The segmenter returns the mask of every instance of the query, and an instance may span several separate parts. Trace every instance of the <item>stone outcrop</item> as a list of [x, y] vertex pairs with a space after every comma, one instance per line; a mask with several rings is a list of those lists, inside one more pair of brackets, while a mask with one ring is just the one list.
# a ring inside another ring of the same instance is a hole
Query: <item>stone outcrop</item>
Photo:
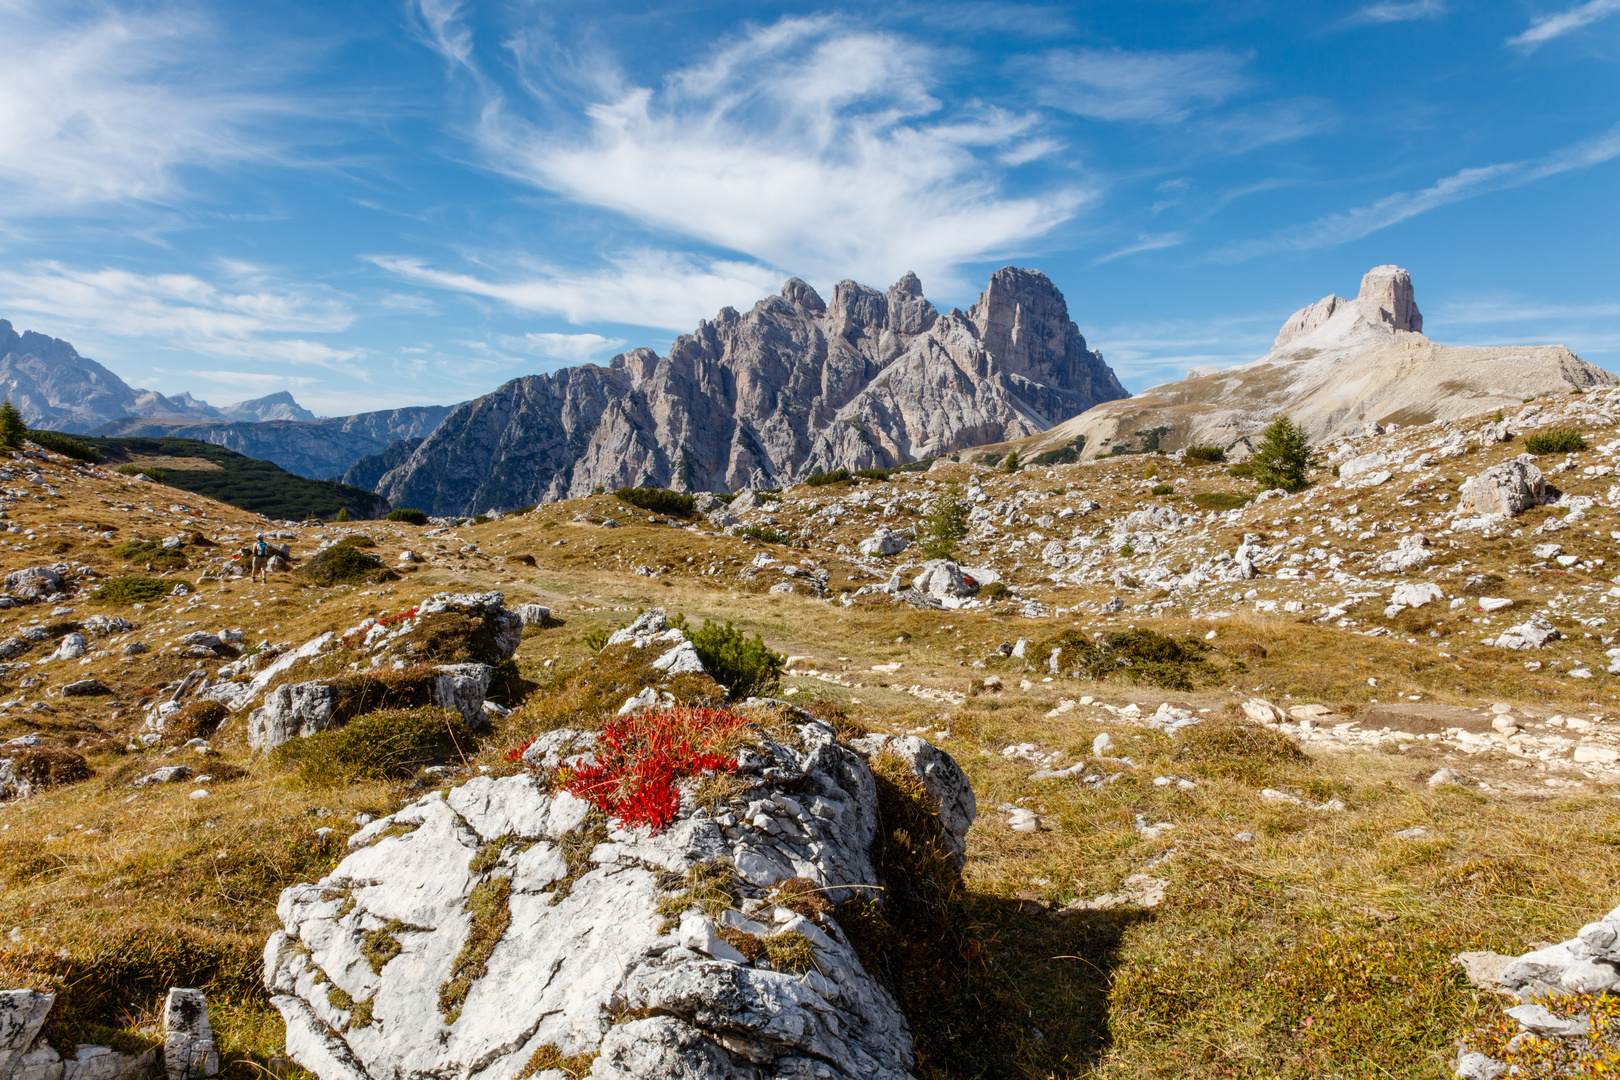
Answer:
[[71, 1057], [66, 1057], [40, 1035], [56, 1000], [55, 995], [26, 989], [0, 991], [0, 1080], [143, 1080], [151, 1073], [156, 1057], [155, 1050], [139, 1054], [123, 1054], [109, 1047], [87, 1044], [77, 1044]]
[[[260, 751], [271, 750], [293, 739], [305, 737], [340, 726], [345, 722], [345, 694], [342, 685], [313, 681], [299, 684], [284, 684], [273, 689], [265, 696], [264, 704], [249, 715], [248, 740], [250, 748]], [[460, 713], [472, 728], [486, 726], [485, 698], [493, 672], [489, 665], [477, 664], [437, 665], [438, 674], [428, 684], [425, 703]]]
[[[1569, 995], [1602, 995], [1620, 990], [1620, 907], [1582, 927], [1573, 938], [1514, 957], [1487, 952], [1467, 952], [1454, 957], [1476, 987], [1496, 992], [1514, 1002], [1503, 1010], [1524, 1036], [1532, 1036], [1556, 1045], [1559, 1040], [1569, 1040], [1565, 1045], [1577, 1059], [1582, 1059], [1586, 1036], [1596, 1034], [1587, 1014], [1561, 1009], [1556, 1015], [1543, 1004], [1544, 999]], [[1508, 1041], [1505, 1061], [1464, 1047], [1459, 1055], [1456, 1072], [1463, 1080], [1492, 1080], [1518, 1074], [1519, 1068], [1513, 1059], [1523, 1038]]]
[[[591, 1078], [902, 1080], [914, 1066], [909, 1028], [891, 995], [864, 969], [833, 914], [785, 900], [789, 886], [813, 889], [833, 903], [858, 895], [879, 896], [868, 852], [877, 824], [876, 781], [860, 753], [836, 742], [831, 728], [777, 702], [759, 705], [791, 714], [792, 737], [763, 735], [738, 755], [739, 794], [715, 810], [697, 807], [687, 786], [676, 819], [659, 833], [603, 818], [579, 797], [549, 789], [554, 769], [594, 762], [595, 732], [557, 731], [543, 736], [524, 754], [530, 773], [476, 779], [373, 822], [350, 838], [351, 854], [320, 882], [286, 889], [276, 909], [282, 925], [265, 946], [265, 982], [286, 1022], [288, 1055], [324, 1080], [475, 1074], [510, 1080], [527, 1066], [565, 1058], [588, 1062]], [[975, 810], [967, 780], [946, 754], [912, 737], [872, 747], [905, 760], [944, 810], [942, 829], [958, 853]], [[691, 890], [695, 881], [717, 882], [727, 901], [701, 903]], [[652, 620], [629, 634], [653, 646], [661, 631]]]
[[1103, 403], [1034, 437], [977, 448], [964, 461], [1017, 449], [1026, 462], [1048, 452], [1105, 455], [1117, 448], [1176, 450], [1195, 444], [1222, 448], [1233, 459], [1248, 455], [1271, 420], [1281, 412], [1304, 426], [1314, 440], [1382, 430], [1381, 425], [1416, 425], [1470, 417], [1496, 409], [1516, 410], [1526, 400], [1616, 385], [1616, 377], [1557, 345], [1497, 347], [1445, 346], [1426, 338], [1409, 272], [1396, 266], [1377, 266], [1365, 274], [1355, 299], [1330, 295], [1289, 315], [1268, 354], [1250, 363], [1215, 371], [1200, 369], [1183, 379], [1154, 387], [1128, 399]]
[[694, 491], [770, 487], [820, 471], [890, 466], [997, 440], [1033, 435], [1101, 401], [1126, 396], [1100, 355], [1088, 349], [1058, 289], [1040, 272], [1008, 267], [998, 271], [971, 310], [938, 313], [909, 273], [885, 293], [845, 280], [827, 301], [797, 278], [743, 315], [729, 308], [675, 341], [666, 357], [642, 348], [619, 355], [606, 368], [592, 365], [518, 379], [457, 408], [403, 463], [383, 476], [375, 489], [393, 502], [443, 514], [531, 504], [647, 482]]
[[1478, 515], [1517, 516], [1529, 508], [1544, 504], [1547, 496], [1547, 485], [1534, 455], [1524, 454], [1516, 458], [1501, 462], [1475, 476], [1468, 478], [1460, 487], [1460, 512]]

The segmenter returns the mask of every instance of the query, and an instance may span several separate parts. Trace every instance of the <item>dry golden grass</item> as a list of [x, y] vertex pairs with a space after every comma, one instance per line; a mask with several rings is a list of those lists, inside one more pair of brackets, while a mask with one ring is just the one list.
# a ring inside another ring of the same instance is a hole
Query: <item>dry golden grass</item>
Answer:
[[[162, 992], [171, 984], [205, 988], [232, 1075], [245, 1076], [280, 1052], [280, 1024], [258, 984], [258, 958], [281, 887], [317, 878], [339, 858], [355, 812], [386, 813], [423, 790], [406, 783], [318, 784], [245, 751], [240, 713], [228, 719], [207, 759], [173, 745], [128, 751], [150, 701], [199, 662], [176, 657], [167, 643], [192, 630], [242, 626], [249, 640], [296, 643], [410, 606], [437, 591], [491, 589], [552, 607], [556, 623], [526, 632], [517, 659], [523, 677], [538, 685], [596, 659], [586, 639], [656, 605], [696, 620], [726, 619], [823, 675], [784, 678], [792, 702], [842, 711], [845, 730], [928, 731], [969, 773], [980, 805], [957, 906], [959, 950], [1004, 1033], [990, 1075], [1037, 1077], [1442, 1077], [1453, 1042], [1479, 1027], [1496, 1005], [1467, 988], [1447, 957], [1464, 947], [1515, 951], [1562, 936], [1616, 903], [1617, 793], [1602, 785], [1551, 790], [1506, 755], [1451, 760], [1426, 742], [1330, 753], [1308, 743], [1306, 761], [1239, 737], [1199, 751], [1085, 705], [1048, 717], [1060, 700], [1089, 695], [1111, 705], [1175, 703], [1230, 725], [1238, 702], [1257, 694], [1281, 704], [1324, 703], [1347, 718], [1376, 715], [1394, 701], [1472, 709], [1500, 699], [1534, 715], [1619, 712], [1607, 678], [1579, 686], [1479, 643], [1484, 616], [1424, 609], [1385, 620], [1377, 600], [1349, 612], [1364, 626], [1387, 626], [1401, 637], [1360, 637], [1284, 614], [1191, 619], [1181, 607], [1102, 618], [1025, 620], [1002, 610], [951, 613], [769, 594], [742, 571], [756, 555], [824, 563], [824, 555], [657, 525], [605, 495], [438, 535], [399, 523], [357, 522], [388, 567], [406, 547], [432, 560], [394, 583], [318, 590], [288, 573], [263, 586], [197, 579], [228, 547], [200, 549], [184, 579], [195, 592], [109, 613], [129, 618], [152, 653], [124, 660], [110, 647], [87, 663], [12, 666], [0, 678], [0, 738], [32, 733], [87, 755], [94, 777], [0, 809], [0, 965], [9, 983], [66, 986], [64, 1031], [91, 1041], [147, 1046]], [[259, 519], [185, 494], [105, 478], [13, 507], [12, 519], [38, 532], [5, 568], [75, 558], [108, 576], [125, 571], [108, 543], [78, 524], [117, 525], [118, 542], [178, 532], [170, 501], [203, 510], [188, 525], [215, 539], [250, 536]], [[1135, 627], [1207, 642], [1217, 678], [1187, 690], [1046, 679], [1045, 670], [991, 657], [1001, 642]], [[987, 481], [1081, 491], [1105, 504], [1097, 523], [1144, 499], [1191, 513], [1198, 493], [1248, 493], [1223, 467], [1154, 462], [1175, 496], [1138, 495], [1143, 458]], [[1471, 540], [1450, 592], [1471, 572], [1499, 576], [1490, 593], [1529, 601], [1588, 578], [1527, 569], [1523, 543]], [[1075, 762], [1103, 731], [1139, 766], [1105, 786], [1029, 779], [1033, 767], [1000, 752], [1025, 741]], [[1164, 903], [1152, 911], [1065, 909], [1145, 872], [1169, 882]], [[1402, 491], [1324, 492], [1318, 513], [1418, 517], [1440, 506], [1397, 507]], [[489, 737], [473, 764], [497, 765], [501, 749], [563, 716], [543, 699]], [[1602, 648], [1582, 627], [1566, 626], [1568, 637], [1537, 657], [1597, 662]], [[215, 780], [136, 790], [134, 779], [178, 761]], [[1493, 790], [1428, 789], [1424, 778], [1447, 762]], [[1012, 802], [1040, 813], [1045, 831], [1013, 834], [995, 808]], [[1263, 785], [1348, 808], [1323, 812], [1260, 801]], [[1245, 532], [1299, 527], [1268, 514], [1215, 533], [1228, 550]], [[999, 673], [1006, 689], [953, 706], [937, 698]], [[114, 690], [108, 698], [60, 698], [53, 690], [92, 675]], [[1599, 533], [1573, 529], [1556, 535], [1568, 550], [1602, 558]], [[1042, 598], [1062, 607], [1105, 598], [1112, 590], [1063, 588]], [[0, 612], [0, 638], [48, 613], [38, 606]], [[1387, 551], [1395, 538], [1383, 532], [1370, 540], [1334, 539], [1338, 553]], [[915, 476], [887, 488], [916, 512], [928, 494]], [[580, 511], [618, 519], [619, 530], [572, 522]], [[1447, 477], [1474, 473], [1495, 456], [1459, 459]], [[778, 529], [795, 534], [806, 511], [783, 508]], [[1170, 774], [1195, 780], [1192, 792], [1151, 782]], [[863, 584], [834, 567], [831, 593]], [[975, 1075], [943, 1060], [934, 1076]], [[1147, 840], [1137, 822], [1175, 826]], [[928, 477], [967, 479], [964, 465]]]

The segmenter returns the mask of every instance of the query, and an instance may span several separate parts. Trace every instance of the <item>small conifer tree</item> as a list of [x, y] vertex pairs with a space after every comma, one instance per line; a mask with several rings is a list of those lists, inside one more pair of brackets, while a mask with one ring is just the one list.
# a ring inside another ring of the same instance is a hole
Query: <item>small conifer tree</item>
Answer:
[[7, 396], [0, 406], [0, 444], [12, 448], [19, 448], [27, 434], [27, 426], [20, 412]]
[[341, 522], [346, 522], [350, 520], [349, 509], [345, 506], [340, 509], [336, 517], [336, 521]]
[[1003, 471], [1010, 474], [1019, 471], [1022, 463], [1017, 450], [1013, 449], [1008, 454], [1002, 466]]
[[947, 485], [936, 499], [919, 525], [919, 551], [925, 559], [949, 559], [953, 557], [955, 545], [968, 535], [968, 507], [961, 499], [959, 486], [953, 483]]
[[1264, 432], [1261, 443], [1252, 460], [1255, 479], [1260, 490], [1279, 489], [1288, 492], [1297, 492], [1308, 486], [1307, 471], [1313, 464], [1309, 438], [1305, 429], [1285, 415], [1278, 415]]

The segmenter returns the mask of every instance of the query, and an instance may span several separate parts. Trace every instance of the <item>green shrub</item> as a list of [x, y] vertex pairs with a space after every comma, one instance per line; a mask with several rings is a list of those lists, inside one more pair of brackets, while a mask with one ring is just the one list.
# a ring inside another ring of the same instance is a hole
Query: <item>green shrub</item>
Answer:
[[760, 696], [775, 690], [780, 684], [780, 676], [787, 657], [769, 649], [758, 634], [750, 639], [729, 621], [722, 624], [715, 620], [709, 620], [689, 637], [705, 668], [713, 679], [727, 688], [733, 699]]
[[1186, 462], [1194, 464], [1208, 464], [1223, 463], [1226, 459], [1225, 451], [1219, 447], [1196, 444], [1190, 444], [1185, 449], [1184, 455]]
[[1253, 465], [1245, 462], [1234, 466], [1228, 470], [1228, 475], [1237, 479], [1253, 479], [1255, 476], [1255, 469]]
[[967, 536], [969, 508], [961, 499], [959, 487], [953, 483], [945, 486], [918, 526], [919, 554], [925, 559], [951, 559], [957, 544]]
[[998, 465], [1003, 459], [1003, 455], [999, 453], [987, 453], [981, 460], [983, 464], [992, 468]]
[[340, 508], [335, 519], [338, 522], [346, 522], [350, 520], [349, 509], [345, 506]]
[[977, 595], [982, 600], [998, 601], [1007, 598], [1010, 594], [1010, 590], [1002, 581], [982, 583]]
[[1076, 437], [1066, 444], [1060, 447], [1040, 453], [1031, 459], [1033, 464], [1037, 466], [1046, 466], [1072, 463], [1078, 460], [1086, 445], [1086, 436], [1082, 434]]
[[1144, 479], [1153, 479], [1158, 477], [1159, 473], [1156, 465], [1150, 463], [1144, 472]]
[[1536, 455], [1579, 452], [1587, 448], [1586, 442], [1577, 428], [1565, 426], [1550, 428], [1545, 431], [1524, 436], [1524, 448], [1530, 453]]
[[850, 474], [855, 477], [881, 481], [889, 479], [895, 472], [900, 471], [900, 467], [893, 467], [889, 468], [878, 468], [857, 470]]
[[174, 586], [172, 582], [140, 576], [125, 576], [107, 580], [89, 598], [90, 603], [123, 605], [135, 603], [148, 603], [170, 594]]
[[1227, 493], [1212, 493], [1198, 493], [1192, 496], [1192, 501], [1200, 510], [1223, 512], [1239, 508], [1247, 504], [1250, 500], [1246, 497], [1239, 495]]
[[99, 463], [101, 456], [99, 450], [80, 440], [61, 433], [52, 431], [30, 430], [25, 437], [45, 449], [57, 453], [78, 461], [90, 463]]
[[391, 511], [386, 515], [386, 520], [406, 523], [418, 526], [426, 526], [428, 522], [428, 515], [420, 510], [408, 508], [399, 508]]
[[20, 448], [23, 440], [28, 434], [26, 424], [19, 411], [7, 395], [0, 407], [0, 444], [12, 448]]
[[341, 539], [336, 543], [340, 546], [346, 546], [360, 548], [369, 548], [375, 546], [375, 542], [371, 537], [361, 534], [355, 534]]
[[746, 537], [767, 543], [791, 546], [791, 538], [773, 529], [756, 526], [742, 526], [735, 529], [735, 535]]
[[158, 483], [165, 483], [167, 479], [167, 472], [163, 469], [152, 467], [140, 467], [131, 464], [127, 464], [119, 467], [117, 471], [121, 474], [132, 477], [144, 474], [149, 479]]
[[1190, 691], [1218, 676], [1219, 670], [1201, 655], [1202, 644], [1191, 640], [1180, 642], [1152, 630], [1132, 629], [1108, 634], [1100, 643], [1073, 630], [1065, 631], [1041, 643], [1032, 655], [1049, 656], [1054, 648], [1060, 649], [1059, 668], [1064, 674], [1093, 680], [1117, 677], [1134, 684], [1144, 683], [1171, 689]]
[[831, 472], [813, 474], [803, 482], [808, 486], [816, 487], [829, 485], [849, 480], [851, 475], [848, 469], [838, 469]]
[[296, 768], [307, 782], [333, 784], [369, 779], [396, 780], [408, 778], [424, 765], [463, 758], [474, 753], [473, 740], [459, 712], [430, 706], [413, 709], [376, 711], [356, 718], [344, 726], [287, 742], [273, 752], [276, 764]]
[[1157, 484], [1151, 488], [1150, 493], [1156, 496], [1162, 496], [1174, 494], [1174, 486], [1170, 484]]
[[674, 517], [691, 517], [695, 512], [695, 496], [662, 488], [626, 487], [615, 490], [614, 494], [621, 502], [654, 513], [659, 513]]
[[1313, 464], [1308, 433], [1288, 417], [1280, 414], [1269, 425], [1253, 458], [1254, 477], [1261, 490], [1278, 489], [1288, 492], [1297, 492], [1308, 486], [1306, 472]]
[[304, 575], [315, 584], [327, 587], [338, 584], [357, 584], [368, 580], [384, 567], [381, 558], [352, 546], [337, 544], [320, 551], [303, 568]]
[[159, 542], [139, 540], [130, 540], [115, 546], [113, 550], [114, 555], [133, 564], [146, 565], [159, 570], [177, 570], [186, 568], [188, 564], [187, 557], [181, 548], [163, 548]]

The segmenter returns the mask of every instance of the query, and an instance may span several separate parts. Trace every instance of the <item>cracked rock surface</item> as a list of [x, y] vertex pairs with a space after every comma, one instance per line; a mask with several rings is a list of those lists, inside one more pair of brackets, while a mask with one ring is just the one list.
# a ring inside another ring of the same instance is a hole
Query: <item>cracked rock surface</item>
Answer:
[[[834, 917], [808, 918], [771, 902], [771, 887], [790, 877], [809, 878], [833, 903], [868, 891], [875, 874], [867, 854], [877, 824], [875, 780], [861, 754], [835, 742], [831, 728], [798, 713], [797, 734], [740, 755], [743, 812], [698, 810], [684, 788], [680, 816], [660, 834], [602, 819], [587, 803], [565, 792], [548, 793], [547, 777], [571, 750], [594, 745], [589, 733], [553, 732], [530, 760], [537, 772], [478, 778], [373, 822], [350, 840], [350, 855], [320, 882], [286, 889], [277, 908], [282, 927], [265, 945], [266, 984], [286, 1021], [288, 1054], [323, 1080], [418, 1076], [478, 1076], [510, 1080], [540, 1051], [595, 1056], [591, 1077], [812, 1077], [884, 1080], [912, 1075], [910, 1028], [888, 991], [865, 971]], [[950, 757], [918, 739], [889, 748], [908, 763], [943, 808], [945, 834], [959, 851], [973, 812], [971, 789]], [[452, 1019], [441, 998], [453, 966], [485, 917], [475, 895], [498, 895], [509, 919]], [[686, 889], [687, 870], [723, 865], [735, 879], [736, 904], [716, 917], [694, 904], [672, 917], [668, 898]], [[727, 942], [795, 933], [811, 945], [815, 964], [802, 973], [774, 969], [764, 956], [752, 963]]]

